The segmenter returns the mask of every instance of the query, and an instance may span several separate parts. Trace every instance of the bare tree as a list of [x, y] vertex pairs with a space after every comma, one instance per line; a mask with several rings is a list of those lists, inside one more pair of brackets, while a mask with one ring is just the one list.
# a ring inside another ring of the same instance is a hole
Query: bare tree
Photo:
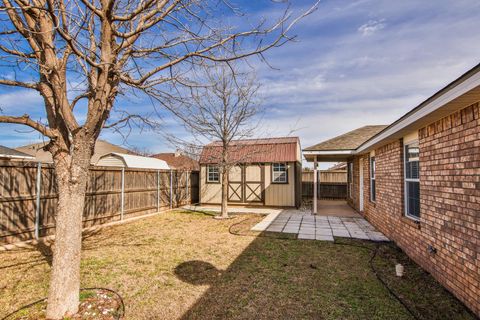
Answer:
[[186, 76], [191, 67], [208, 61], [223, 62], [261, 54], [290, 40], [289, 31], [298, 20], [313, 11], [314, 7], [294, 18], [288, 11], [268, 26], [264, 20], [246, 30], [218, 27], [220, 15], [227, 10], [236, 13], [237, 9], [227, 2], [216, 2], [191, 0], [0, 0], [0, 68], [4, 71], [0, 77], [0, 85], [36, 91], [42, 96], [44, 104], [43, 111], [35, 110], [28, 114], [0, 115], [0, 122], [27, 125], [50, 139], [46, 149], [52, 154], [59, 194], [56, 213], [55, 243], [48, 301], [47, 318], [58, 319], [77, 312], [79, 301], [82, 218], [88, 171], [95, 143], [103, 128], [123, 126], [132, 121], [146, 119], [133, 110], [121, 117], [111, 117], [116, 99], [136, 91], [140, 94], [155, 92], [158, 98], [160, 92], [168, 93], [172, 84], [189, 86]]
[[[203, 141], [214, 141], [204, 151], [203, 158], [207, 157], [209, 162], [214, 163], [219, 172], [221, 183], [221, 218], [228, 218], [228, 198], [229, 176], [230, 170], [240, 162], [247, 162], [250, 154], [246, 154], [241, 150], [244, 146], [238, 143], [238, 140], [252, 137], [259, 128], [261, 107], [257, 95], [259, 87], [252, 73], [248, 74], [240, 71], [230, 63], [222, 65], [203, 66], [203, 73], [205, 85], [190, 88], [188, 96], [175, 99], [173, 104], [165, 106], [182, 121], [187, 131], [192, 134], [193, 142], [187, 143], [189, 147], [201, 145]], [[237, 156], [242, 153], [241, 159]], [[199, 83], [204, 81], [195, 81]]]

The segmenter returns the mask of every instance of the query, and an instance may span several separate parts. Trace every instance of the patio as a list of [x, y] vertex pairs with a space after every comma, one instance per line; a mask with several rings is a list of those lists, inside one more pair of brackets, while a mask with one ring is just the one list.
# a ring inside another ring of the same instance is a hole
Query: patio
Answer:
[[267, 217], [253, 227], [251, 231], [260, 231], [288, 233], [297, 235], [298, 239], [320, 240], [327, 241], [334, 241], [334, 237], [352, 238], [356, 239], [376, 241], [388, 241], [390, 240], [378, 231], [367, 221], [349, 206], [345, 201], [335, 200], [320, 200], [318, 203], [318, 213], [314, 215], [306, 211], [291, 209], [283, 210], [279, 212], [275, 211], [271, 212]]

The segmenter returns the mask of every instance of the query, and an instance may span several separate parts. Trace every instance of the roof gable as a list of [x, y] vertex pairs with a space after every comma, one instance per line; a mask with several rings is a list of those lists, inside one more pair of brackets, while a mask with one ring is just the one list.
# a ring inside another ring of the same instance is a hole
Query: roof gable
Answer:
[[33, 159], [33, 157], [28, 154], [3, 146], [0, 145], [0, 157], [8, 158], [27, 159]]
[[190, 157], [183, 154], [173, 153], [160, 153], [158, 154], [152, 156], [152, 157], [166, 161], [167, 163], [171, 168], [185, 170], [199, 170], [199, 166], [198, 162]]
[[[229, 158], [228, 162], [248, 163], [271, 162], [296, 162], [301, 160], [300, 157], [299, 147], [300, 145], [298, 137], [282, 137], [280, 138], [271, 138], [253, 139], [237, 140], [231, 142]], [[199, 161], [202, 164], [215, 164], [220, 162], [221, 158], [222, 147], [221, 142], [216, 141], [204, 146]]]
[[343, 150], [355, 150], [365, 142], [387, 127], [386, 125], [369, 125], [371, 126], [366, 126], [353, 130], [341, 135], [304, 149], [306, 151], [320, 151]]
[[[95, 144], [95, 150], [90, 163], [94, 164], [98, 161], [100, 157], [106, 154], [113, 152], [128, 154], [135, 154], [135, 153], [127, 149], [117, 145], [111, 143], [104, 140], [98, 139]], [[53, 160], [51, 154], [42, 148], [47, 145], [49, 141], [26, 145], [16, 148], [16, 150], [30, 155], [34, 157], [36, 161], [46, 162], [50, 163], [54, 161]]]
[[166, 162], [162, 160], [150, 157], [139, 156], [135, 155], [118, 153], [113, 152], [108, 154], [104, 155], [98, 160], [97, 165], [102, 165], [102, 160], [109, 157], [115, 157], [121, 159], [127, 168], [147, 169], [166, 170], [171, 169]]

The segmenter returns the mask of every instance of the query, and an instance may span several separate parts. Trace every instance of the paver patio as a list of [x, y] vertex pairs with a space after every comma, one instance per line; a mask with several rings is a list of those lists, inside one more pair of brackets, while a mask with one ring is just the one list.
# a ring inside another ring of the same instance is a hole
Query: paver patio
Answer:
[[334, 241], [334, 237], [340, 237], [376, 241], [390, 241], [383, 234], [375, 229], [368, 221], [363, 218], [349, 217], [341, 217], [321, 215], [314, 215], [296, 210], [286, 210], [279, 213], [273, 213], [269, 215], [263, 220], [252, 228], [253, 231], [262, 231], [298, 234], [298, 239], [320, 240], [327, 241]]

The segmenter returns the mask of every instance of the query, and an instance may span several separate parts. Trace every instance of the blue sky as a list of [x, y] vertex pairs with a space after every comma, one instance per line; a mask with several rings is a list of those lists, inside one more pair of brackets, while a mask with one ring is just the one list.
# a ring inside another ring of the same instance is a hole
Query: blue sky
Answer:
[[[361, 0], [357, 1], [327, 0], [321, 1], [317, 11], [303, 20], [292, 32], [298, 36], [297, 40], [267, 53], [266, 57], [273, 69], [255, 58], [251, 61], [262, 84], [262, 100], [265, 106], [264, 123], [258, 134], [264, 136], [280, 136], [288, 134], [292, 131], [301, 138], [302, 146], [307, 147], [323, 140], [367, 124], [389, 124], [414, 107], [480, 61], [480, 2], [476, 0], [386, 1]], [[33, 92], [0, 88], [0, 104], [5, 114], [19, 114], [43, 108], [41, 98]], [[275, 20], [282, 7], [269, 1], [236, 1], [250, 15], [248, 19], [232, 19], [232, 23], [244, 24], [262, 17]], [[0, 128], [0, 144], [12, 147], [41, 140], [38, 134], [22, 127], [2, 124]], [[128, 144], [156, 152], [171, 150], [175, 147], [168, 144], [160, 133], [136, 131], [129, 136]], [[119, 108], [136, 108], [143, 111], [153, 108], [150, 102], [135, 98], [119, 101]], [[163, 120], [165, 132], [188, 138], [174, 118], [165, 115]], [[106, 130], [101, 137], [114, 143], [124, 144], [122, 137]], [[313, 1], [292, 1], [292, 11], [297, 12], [309, 6]]]

